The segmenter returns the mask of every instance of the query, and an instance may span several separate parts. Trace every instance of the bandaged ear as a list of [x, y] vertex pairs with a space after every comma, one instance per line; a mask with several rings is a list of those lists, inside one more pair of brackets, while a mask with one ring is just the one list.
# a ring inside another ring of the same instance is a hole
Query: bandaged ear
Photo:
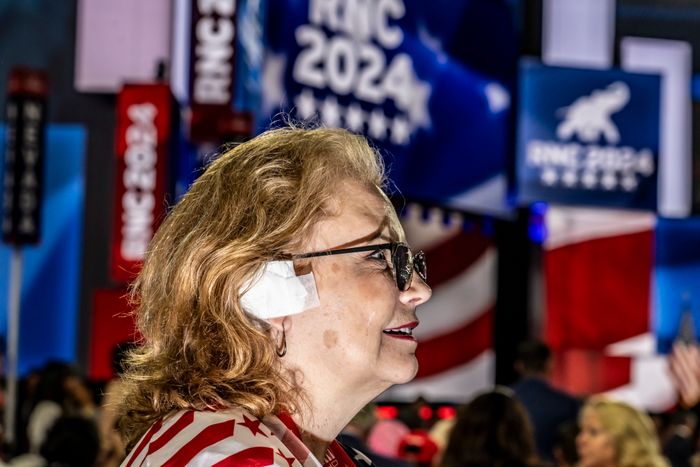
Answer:
[[265, 264], [259, 273], [242, 288], [243, 293], [240, 299], [241, 307], [248, 313], [263, 320], [272, 318], [297, 314], [320, 305], [313, 272], [298, 277], [295, 273], [293, 261], [270, 261]]

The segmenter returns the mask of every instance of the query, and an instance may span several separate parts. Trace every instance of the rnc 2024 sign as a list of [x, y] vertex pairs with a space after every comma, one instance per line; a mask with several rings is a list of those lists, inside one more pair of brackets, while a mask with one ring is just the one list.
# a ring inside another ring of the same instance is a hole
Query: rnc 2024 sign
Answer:
[[520, 87], [521, 97], [518, 136], [518, 179], [520, 199], [527, 202], [541, 200], [569, 204], [627, 207], [656, 210], [656, 200], [659, 135], [660, 77], [653, 75], [634, 74], [616, 70], [588, 70], [548, 67], [532, 62], [525, 62], [522, 67]]

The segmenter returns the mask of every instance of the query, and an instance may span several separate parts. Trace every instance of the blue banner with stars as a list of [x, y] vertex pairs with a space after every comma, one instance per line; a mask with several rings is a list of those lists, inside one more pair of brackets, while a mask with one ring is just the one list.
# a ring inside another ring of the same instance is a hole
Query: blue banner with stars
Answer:
[[389, 176], [397, 191], [407, 199], [430, 202], [476, 212], [499, 213], [509, 209], [506, 203], [506, 164], [513, 145], [510, 136], [512, 125], [511, 98], [515, 77], [518, 47], [511, 7], [506, 0], [436, 0], [429, 3], [417, 0], [268, 0], [267, 55], [262, 75], [262, 114], [258, 125], [264, 129], [282, 111], [299, 120], [315, 119], [330, 127], [343, 127], [370, 137], [385, 157]]
[[523, 202], [548, 201], [557, 203], [632, 208], [656, 210], [658, 159], [660, 125], [660, 76], [630, 73], [619, 70], [599, 70], [547, 67], [532, 60], [524, 60], [521, 67], [520, 84], [520, 106], [518, 120], [517, 163], [519, 200]]

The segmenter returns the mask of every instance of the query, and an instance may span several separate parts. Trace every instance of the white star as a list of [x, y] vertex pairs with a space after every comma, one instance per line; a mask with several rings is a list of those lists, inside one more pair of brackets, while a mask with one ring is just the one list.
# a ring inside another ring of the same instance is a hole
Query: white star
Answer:
[[338, 127], [340, 124], [340, 109], [336, 98], [333, 94], [326, 97], [321, 106], [321, 113], [323, 122], [325, 126], [330, 127]]
[[615, 175], [614, 172], [607, 172], [602, 176], [601, 181], [601, 185], [607, 190], [611, 190], [615, 189], [618, 183]]
[[581, 180], [584, 187], [590, 189], [594, 188], [597, 184], [597, 178], [595, 173], [596, 172], [588, 170], [590, 171], [585, 171], [582, 175]]
[[503, 86], [496, 82], [492, 82], [485, 86], [484, 93], [487, 99], [488, 105], [492, 113], [496, 114], [510, 107], [510, 94]]
[[408, 143], [410, 138], [410, 128], [407, 120], [403, 116], [397, 115], [393, 120], [391, 127], [391, 140], [393, 144], [400, 145], [404, 145]]
[[345, 116], [345, 121], [346, 127], [352, 131], [357, 132], [362, 132], [364, 128], [365, 117], [362, 109], [358, 103], [354, 102], [348, 106]]
[[386, 120], [383, 111], [379, 108], [375, 108], [370, 115], [369, 120], [369, 127], [368, 132], [370, 136], [376, 139], [384, 139], [386, 135]]
[[637, 187], [638, 183], [636, 177], [632, 174], [625, 174], [622, 179], [620, 183], [624, 190], [627, 191], [632, 191]]
[[431, 86], [417, 79], [415, 79], [412, 84], [412, 98], [408, 108], [408, 113], [412, 128], [416, 128], [420, 127], [425, 128], [429, 128], [431, 123], [428, 108], [428, 103], [431, 92]]
[[647, 149], [640, 151], [640, 154], [637, 159], [637, 172], [643, 175], [650, 176], [654, 171], [654, 160], [653, 155], [651, 151]]
[[306, 87], [295, 99], [296, 111], [297, 115], [304, 120], [311, 118], [316, 115], [316, 103], [314, 97], [313, 92]]
[[284, 108], [286, 105], [286, 93], [284, 87], [284, 73], [286, 65], [286, 56], [283, 54], [276, 54], [268, 52], [263, 64], [262, 77], [262, 96], [261, 109], [263, 114], [269, 114], [279, 108]]
[[567, 169], [564, 173], [562, 177], [563, 184], [568, 187], [572, 187], [577, 184], [578, 179], [575, 170]]
[[555, 185], [558, 180], [558, 175], [555, 169], [550, 167], [547, 167], [542, 171], [541, 176], [541, 180], [545, 185], [550, 186]]

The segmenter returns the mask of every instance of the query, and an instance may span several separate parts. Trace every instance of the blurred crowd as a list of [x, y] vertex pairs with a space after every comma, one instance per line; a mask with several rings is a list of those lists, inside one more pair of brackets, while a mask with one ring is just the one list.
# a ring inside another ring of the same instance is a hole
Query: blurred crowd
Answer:
[[[358, 413], [339, 436], [338, 440], [379, 467], [570, 467], [700, 467], [699, 433], [697, 407], [682, 406], [663, 414], [644, 413], [627, 404], [600, 396], [578, 399], [555, 388], [548, 382], [550, 352], [545, 344], [534, 341], [520, 344], [516, 366], [521, 379], [511, 387], [498, 387], [479, 394], [462, 406], [439, 405], [450, 410], [435, 411], [436, 404], [421, 398], [410, 404], [392, 406], [394, 413], [372, 403]], [[119, 377], [102, 385], [85, 381], [68, 363], [52, 362], [31, 374], [21, 382], [17, 412], [15, 443], [4, 448], [0, 465], [27, 467], [54, 466], [119, 466], [125, 456], [125, 449], [117, 430], [118, 420], [114, 402], [120, 390]], [[123, 344], [114, 349], [114, 374], [122, 373], [123, 356], [134, 344]]]

